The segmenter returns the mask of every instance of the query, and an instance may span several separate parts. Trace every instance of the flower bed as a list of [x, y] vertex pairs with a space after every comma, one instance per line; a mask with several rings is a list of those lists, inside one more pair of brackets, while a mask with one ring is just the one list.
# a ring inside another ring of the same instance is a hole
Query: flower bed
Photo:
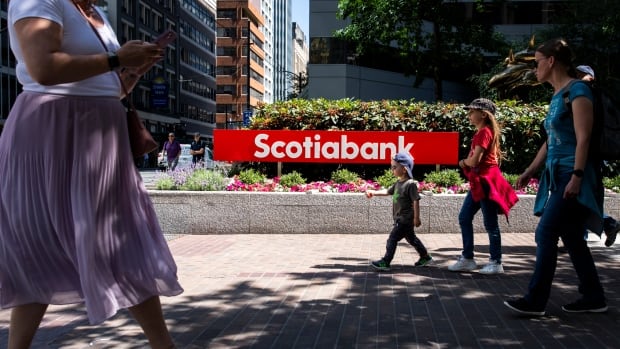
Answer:
[[[384, 186], [375, 181], [357, 179], [344, 183], [330, 181], [291, 185], [285, 176], [264, 180], [260, 177], [243, 175], [229, 178], [223, 172], [199, 170], [178, 170], [180, 171], [158, 173], [156, 181], [159, 190], [149, 191], [163, 230], [167, 233], [204, 234], [208, 233], [221, 234], [258, 233], [263, 234], [280, 233], [383, 233], [391, 224], [392, 199], [384, 196], [370, 201], [362, 193], [368, 189], [377, 189]], [[469, 189], [468, 183], [444, 186], [429, 182], [420, 181], [418, 187], [423, 196], [420, 204], [423, 225], [415, 230], [420, 233], [431, 232], [459, 233], [457, 217], [465, 194]], [[538, 186], [538, 181], [532, 180], [527, 187], [519, 191], [520, 199], [510, 213], [510, 224], [504, 219], [500, 220], [502, 232], [533, 232], [539, 219], [532, 214], [534, 198]], [[605, 199], [605, 211], [613, 216], [619, 216], [618, 205], [620, 198], [615, 195]], [[476, 233], [485, 231], [479, 214], [474, 223]], [[257, 179], [255, 183], [247, 184], [248, 178]], [[509, 181], [516, 180], [516, 176], [508, 176]]]
[[[333, 181], [322, 182], [322, 181], [288, 187], [284, 186], [279, 183], [279, 177], [275, 177], [266, 183], [262, 183], [246, 184], [239, 180], [238, 177], [233, 177], [230, 184], [226, 186], [225, 191], [242, 191], [265, 192], [305, 192], [309, 191], [331, 193], [357, 193], [364, 192], [369, 189], [375, 190], [383, 188], [380, 184], [371, 180], [359, 180], [355, 182], [345, 183], [337, 183]], [[423, 193], [442, 194], [466, 194], [470, 189], [469, 183], [464, 183], [460, 185], [444, 186], [439, 185], [422, 181], [418, 183], [418, 190]], [[517, 194], [536, 194], [538, 187], [538, 179], [531, 179], [529, 184], [522, 189], [516, 190]]]
[[[385, 187], [376, 181], [359, 179], [344, 183], [333, 181], [318, 181], [288, 186], [283, 184], [280, 177], [276, 177], [259, 182], [249, 183], [242, 181], [238, 175], [228, 178], [220, 171], [215, 171], [187, 169], [182, 169], [171, 172], [160, 172], [156, 180], [156, 189], [161, 190], [213, 191], [236, 191], [259, 192], [305, 192], [336, 193], [362, 193], [369, 189], [375, 190]], [[470, 188], [468, 183], [443, 186], [435, 183], [421, 181], [417, 183], [419, 191], [428, 194], [463, 194], [468, 192]], [[527, 186], [517, 191], [517, 194], [536, 194], [538, 187], [538, 179], [531, 179]]]

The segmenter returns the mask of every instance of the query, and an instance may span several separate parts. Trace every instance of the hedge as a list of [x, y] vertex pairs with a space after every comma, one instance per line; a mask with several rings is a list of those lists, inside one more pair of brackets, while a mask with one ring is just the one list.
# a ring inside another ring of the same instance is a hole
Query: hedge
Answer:
[[[311, 130], [426, 131], [430, 132], [447, 131], [455, 131], [460, 133], [460, 141], [459, 158], [467, 155], [475, 128], [470, 124], [463, 104], [446, 103], [442, 102], [432, 104], [414, 100], [387, 100], [366, 102], [352, 99], [329, 100], [321, 99], [295, 99], [268, 104], [260, 104], [257, 108], [248, 129], [261, 130]], [[547, 105], [526, 104], [516, 101], [501, 101], [496, 103], [497, 107], [496, 117], [502, 129], [501, 143], [505, 158], [501, 164], [502, 171], [508, 173], [521, 173], [529, 164], [543, 142], [540, 129], [547, 110]], [[352, 169], [361, 174], [372, 168], [367, 175], [371, 178], [378, 170], [371, 166], [359, 166]], [[294, 166], [303, 173], [303, 164], [295, 164]], [[324, 171], [332, 172], [333, 168], [326, 167]], [[431, 171], [436, 168], [428, 168], [425, 172]], [[318, 177], [315, 172], [309, 177]], [[418, 172], [419, 177], [425, 175]]]

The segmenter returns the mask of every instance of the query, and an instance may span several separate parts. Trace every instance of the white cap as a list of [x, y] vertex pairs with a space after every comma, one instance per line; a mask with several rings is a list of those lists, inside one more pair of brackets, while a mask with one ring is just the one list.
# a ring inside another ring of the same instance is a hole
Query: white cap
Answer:
[[577, 70], [585, 74], [590, 75], [594, 78], [595, 78], [595, 74], [593, 70], [590, 66], [586, 65], [580, 65], [576, 67]]

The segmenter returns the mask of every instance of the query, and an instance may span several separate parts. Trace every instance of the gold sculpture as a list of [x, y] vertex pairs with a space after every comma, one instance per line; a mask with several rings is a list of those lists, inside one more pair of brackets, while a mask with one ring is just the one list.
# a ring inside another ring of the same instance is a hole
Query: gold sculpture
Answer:
[[525, 49], [514, 54], [511, 48], [509, 55], [505, 60], [506, 68], [501, 72], [494, 75], [488, 82], [489, 87], [497, 89], [501, 98], [518, 94], [517, 90], [522, 87], [529, 87], [541, 84], [537, 80], [533, 70], [534, 66], [534, 56], [535, 48], [534, 37], [533, 35]]

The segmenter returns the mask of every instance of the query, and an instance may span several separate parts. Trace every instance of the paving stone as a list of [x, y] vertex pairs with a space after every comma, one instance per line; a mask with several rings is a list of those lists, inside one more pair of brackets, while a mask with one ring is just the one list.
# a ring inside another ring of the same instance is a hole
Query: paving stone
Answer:
[[[399, 243], [391, 272], [377, 273], [367, 264], [383, 254], [387, 234], [174, 235], [167, 238], [179, 269], [179, 278], [186, 291], [177, 297], [161, 298], [168, 324], [179, 348], [529, 348], [619, 348], [620, 307], [620, 244], [606, 248], [602, 241], [592, 235], [589, 243], [605, 288], [610, 310], [605, 314], [566, 314], [560, 306], [577, 298], [577, 280], [568, 256], [561, 253], [546, 317], [532, 318], [515, 316], [501, 303], [508, 297], [521, 295], [527, 287], [534, 259], [533, 233], [502, 234], [505, 274], [488, 276], [475, 273], [455, 273], [445, 270], [460, 253], [460, 236], [456, 234], [430, 234], [419, 235], [435, 259], [434, 266], [423, 268], [412, 267], [418, 257], [414, 249], [403, 242]], [[50, 306], [33, 343], [33, 348], [148, 348], [147, 342], [137, 325], [124, 310], [99, 326], [89, 326], [82, 305]], [[488, 258], [488, 240], [486, 234], [476, 234], [476, 261], [482, 266]], [[0, 348], [6, 348], [10, 310], [0, 310]]]

